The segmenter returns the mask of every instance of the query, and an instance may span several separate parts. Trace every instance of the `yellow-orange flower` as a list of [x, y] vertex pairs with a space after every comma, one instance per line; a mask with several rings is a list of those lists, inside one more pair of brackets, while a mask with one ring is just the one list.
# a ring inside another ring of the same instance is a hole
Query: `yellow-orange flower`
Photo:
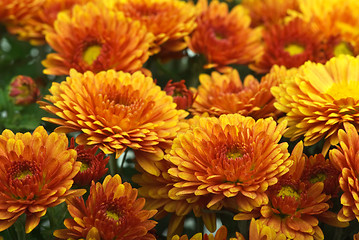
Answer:
[[358, 177], [359, 167], [358, 162], [359, 144], [359, 138], [357, 130], [352, 124], [344, 123], [345, 132], [341, 129], [338, 134], [339, 138], [339, 144], [338, 148], [330, 151], [329, 154], [330, 159], [341, 173], [339, 178], [339, 182], [340, 186], [344, 193], [342, 194], [341, 199], [342, 208], [338, 215], [338, 220], [345, 222], [349, 222], [355, 218], [359, 221], [359, 201], [358, 197], [359, 191], [359, 182]]
[[296, 10], [299, 8], [298, 4], [298, 0], [242, 0], [241, 4], [247, 9], [249, 10], [251, 19], [251, 25], [254, 27], [261, 25], [278, 24], [283, 23], [284, 19], [288, 14], [288, 10]]
[[276, 232], [273, 228], [267, 225], [263, 224], [263, 221], [257, 220], [256, 221], [253, 217], [250, 224], [249, 233], [249, 240], [287, 240], [287, 238], [285, 234]]
[[49, 136], [43, 127], [38, 127], [32, 134], [28, 132], [23, 134], [19, 133], [15, 134], [9, 130], [4, 130], [0, 138], [0, 213], [1, 217], [0, 222], [0, 232], [11, 226], [18, 218], [21, 214], [26, 214], [26, 223], [25, 228], [27, 233], [31, 232], [39, 223], [41, 217], [45, 215], [48, 207], [53, 207], [65, 201], [68, 196], [79, 196], [85, 193], [85, 190], [70, 190], [73, 183], [73, 179], [80, 169], [81, 163], [76, 161], [76, 151], [71, 149], [67, 150], [68, 142], [67, 137], [63, 134], [51, 133]]
[[286, 68], [276, 66], [272, 68], [271, 72], [264, 76], [260, 82], [250, 74], [244, 80], [243, 84], [237, 71], [234, 69], [222, 74], [213, 71], [211, 75], [201, 74], [199, 78], [201, 84], [198, 88], [197, 94], [198, 94], [190, 111], [197, 115], [207, 112], [211, 116], [215, 116], [217, 117], [223, 114], [239, 113], [246, 116], [250, 116], [256, 119], [268, 117], [275, 117], [280, 113], [273, 105], [275, 99], [271, 93], [270, 88], [277, 85], [280, 81], [280, 79], [288, 74]]
[[59, 12], [69, 10], [76, 4], [83, 4], [92, 0], [44, 0], [44, 3], [28, 18], [13, 25], [9, 25], [7, 29], [10, 33], [18, 35], [18, 39], [28, 41], [34, 45], [40, 45], [45, 44], [45, 31], [49, 31], [53, 26], [53, 24], [56, 19]]
[[[202, 233], [198, 233], [193, 236], [194, 237], [188, 238], [188, 235], [178, 236], [179, 235], [173, 236], [171, 240], [226, 240], [227, 238], [227, 228], [223, 225], [217, 230], [216, 234], [206, 234], [202, 235]], [[228, 238], [231, 240], [244, 240], [243, 236], [239, 233], [236, 233], [236, 237], [234, 238]]]
[[196, 25], [195, 20], [197, 15], [195, 6], [191, 3], [178, 0], [124, 0], [115, 0], [114, 7], [116, 9], [124, 12], [125, 16], [139, 21], [147, 27], [148, 31], [152, 32], [155, 36], [155, 44], [161, 48], [161, 52], [165, 51], [170, 52], [176, 52], [185, 49], [187, 46], [183, 38], [187, 36], [195, 29]]
[[358, 128], [359, 118], [359, 94], [359, 77], [358, 73], [359, 65], [359, 58], [355, 58], [347, 55], [342, 55], [328, 61], [325, 65], [308, 62], [303, 65], [295, 76], [287, 79], [277, 87], [272, 87], [272, 92], [278, 102], [273, 105], [279, 110], [286, 113], [284, 119], [288, 121], [289, 130], [284, 135], [294, 140], [304, 136], [304, 144], [307, 146], [312, 145], [324, 138], [326, 139], [322, 151], [325, 155], [330, 146], [338, 143], [338, 130], [343, 127], [343, 123], [348, 122], [353, 124]]
[[157, 224], [154, 220], [149, 220], [156, 212], [156, 210], [142, 210], [146, 200], [142, 198], [137, 198], [137, 190], [133, 188], [129, 183], [123, 183], [119, 175], [115, 175], [114, 177], [110, 176], [106, 177], [103, 183], [93, 183], [91, 187], [89, 196], [85, 203], [83, 198], [71, 198], [67, 200], [68, 208], [71, 215], [74, 219], [67, 219], [63, 222], [68, 229], [56, 230], [53, 235], [61, 239], [84, 238], [89, 239], [90, 236], [97, 240], [101, 240], [124, 239], [128, 240], [139, 239], [150, 240], [155, 238], [149, 231]]
[[146, 171], [159, 176], [159, 171], [156, 167], [151, 156], [160, 161], [163, 157], [163, 149], [168, 148], [181, 127], [180, 120], [186, 117], [184, 110], [176, 110], [176, 105], [171, 98], [154, 83], [152, 78], [144, 76], [140, 71], [133, 74], [108, 70], [96, 74], [89, 72], [82, 74], [72, 69], [66, 81], [59, 83], [54, 82], [50, 90], [52, 94], [44, 97], [49, 102], [40, 102], [42, 108], [57, 115], [59, 118], [44, 118], [42, 119], [62, 126], [55, 131], [64, 132], [82, 131], [76, 139], [77, 143], [84, 145], [97, 145], [105, 154], [116, 153], [116, 159], [129, 147], [140, 152], [136, 156], [137, 161]]
[[44, 0], [1, 0], [0, 3], [0, 23], [10, 24], [14, 24], [24, 19], [28, 18], [32, 14], [43, 4]]
[[214, 207], [219, 209], [225, 205], [227, 200], [232, 203], [230, 207], [241, 211], [248, 211], [267, 203], [268, 199], [265, 192], [269, 186], [273, 185], [277, 182], [277, 178], [287, 172], [292, 161], [288, 159], [287, 144], [279, 142], [286, 126], [285, 121], [278, 125], [270, 118], [257, 120], [237, 114], [222, 115], [218, 118], [200, 118], [196, 126], [175, 138], [171, 149], [165, 158], [176, 166], [169, 169], [168, 173], [177, 180], [168, 194], [170, 198], [175, 199], [185, 198], [192, 203], [197, 201], [209, 208]]
[[267, 73], [271, 68], [274, 65], [284, 66], [288, 68], [297, 67], [301, 66], [306, 61], [311, 60], [316, 62], [323, 61], [325, 62], [327, 59], [323, 59], [321, 50], [323, 38], [318, 31], [313, 31], [308, 23], [298, 18], [297, 18], [284, 25], [278, 24], [269, 26], [263, 33], [264, 47], [263, 54], [258, 58], [256, 62], [250, 65], [250, 68], [259, 73]]
[[95, 4], [91, 3], [84, 5], [77, 5], [73, 7], [71, 12], [60, 12], [54, 24], [54, 29], [46, 33], [46, 42], [57, 52], [48, 54], [46, 59], [42, 63], [46, 69], [44, 71], [45, 74], [59, 75], [68, 75], [70, 68], [74, 68], [80, 72], [84, 72], [88, 70], [95, 72], [111, 69], [133, 72], [141, 69], [144, 62], [146, 62], [149, 56], [149, 49], [154, 39], [153, 34], [148, 32], [145, 27], [141, 25], [139, 21], [135, 21], [125, 17], [122, 12], [112, 10], [99, 3]]
[[239, 5], [236, 6], [229, 12], [227, 3], [221, 3], [216, 0], [210, 2], [210, 4], [197, 18], [197, 27], [196, 29], [188, 40], [189, 48], [196, 53], [203, 54], [206, 58], [209, 64], [205, 66], [209, 68], [225, 66], [231, 64], [247, 64], [254, 61], [260, 54], [262, 50], [260, 39], [261, 36], [260, 29], [254, 29], [250, 28], [250, 18], [243, 6]]

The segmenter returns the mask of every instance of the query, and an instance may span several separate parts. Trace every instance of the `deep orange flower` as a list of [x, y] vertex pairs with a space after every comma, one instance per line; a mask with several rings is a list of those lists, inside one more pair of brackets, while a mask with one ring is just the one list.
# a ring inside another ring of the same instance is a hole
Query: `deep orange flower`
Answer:
[[191, 110], [190, 111], [197, 115], [207, 112], [211, 116], [215, 116], [217, 117], [223, 114], [238, 113], [246, 116], [250, 116], [256, 119], [268, 117], [274, 117], [278, 116], [280, 112], [273, 107], [274, 98], [270, 91], [270, 87], [278, 85], [280, 79], [289, 74], [284, 67], [274, 66], [270, 73], [263, 77], [260, 82], [251, 75], [249, 75], [245, 78], [243, 84], [240, 78], [238, 72], [234, 69], [222, 74], [213, 71], [211, 75], [201, 74], [199, 78], [201, 85], [198, 87], [197, 96]]
[[155, 36], [155, 44], [161, 48], [161, 52], [178, 52], [188, 47], [183, 38], [187, 36], [195, 29], [196, 25], [195, 20], [197, 15], [195, 6], [191, 3], [178, 0], [138, 0], [126, 1], [116, 0], [113, 8], [124, 12], [125, 16], [139, 21], [147, 27], [148, 31], [152, 32]]
[[116, 159], [129, 147], [135, 150], [137, 162], [147, 171], [158, 176], [160, 171], [155, 167], [154, 159], [159, 160], [163, 159], [163, 150], [169, 147], [173, 139], [181, 128], [180, 120], [185, 118], [187, 114], [182, 110], [177, 110], [171, 96], [169, 96], [156, 85], [151, 77], [145, 77], [140, 71], [133, 74], [121, 72], [117, 72], [113, 70], [105, 71], [95, 74], [88, 72], [82, 74], [73, 69], [67, 79], [60, 84], [54, 82], [49, 91], [53, 94], [43, 97], [49, 102], [40, 102], [42, 108], [56, 115], [60, 118], [42, 118], [46, 121], [61, 125], [56, 131], [63, 132], [69, 132], [82, 131], [76, 139], [77, 143], [83, 145], [97, 145], [106, 154], [116, 153]]
[[[180, 236], [176, 235], [177, 236], [173, 236], [171, 240], [226, 240], [227, 238], [227, 229], [223, 224], [217, 231], [215, 235], [211, 234], [206, 234], [202, 235], [202, 233], [198, 233], [189, 239], [187, 235]], [[243, 236], [240, 234], [238, 232], [236, 238], [230, 238], [230, 240], [244, 240]]]
[[256, 221], [253, 217], [250, 224], [249, 233], [249, 240], [287, 240], [287, 236], [286, 238], [285, 234], [276, 232], [273, 228], [264, 224], [263, 225], [263, 221], [257, 220]]
[[274, 65], [284, 66], [288, 68], [297, 67], [301, 66], [305, 62], [309, 60], [317, 62], [323, 58], [320, 58], [323, 38], [318, 32], [313, 30], [306, 22], [298, 18], [297, 18], [284, 25], [278, 24], [270, 26], [264, 30], [263, 36], [264, 42], [264, 52], [257, 60], [255, 63], [250, 65], [250, 68], [259, 73], [267, 73], [271, 68]]
[[40, 95], [40, 91], [35, 82], [31, 77], [22, 75], [18, 75], [11, 80], [10, 87], [9, 96], [14, 100], [15, 104], [22, 105], [27, 105], [33, 103], [34, 103], [39, 99]]
[[67, 219], [63, 222], [68, 229], [57, 230], [53, 233], [55, 237], [62, 239], [77, 238], [75, 239], [84, 238], [89, 239], [90, 236], [96, 240], [127, 239], [125, 240], [142, 239], [147, 240], [156, 238], [149, 232], [156, 224], [155, 220], [149, 220], [156, 212], [156, 210], [142, 210], [146, 200], [142, 198], [137, 198], [137, 190], [132, 188], [129, 183], [122, 183], [121, 179], [119, 175], [115, 175], [114, 177], [110, 176], [106, 177], [102, 184], [93, 182], [90, 190], [90, 194], [85, 203], [83, 198], [71, 198], [67, 200], [68, 208], [71, 215], [74, 219]]
[[203, 54], [206, 58], [209, 64], [206, 65], [207, 68], [225, 66], [231, 64], [247, 64], [254, 61], [260, 54], [262, 50], [260, 39], [261, 36], [260, 29], [250, 29], [250, 18], [243, 6], [239, 5], [235, 6], [229, 13], [228, 7], [226, 3], [220, 3], [215, 0], [210, 3], [208, 7], [204, 8], [202, 14], [197, 19], [198, 26], [190, 38], [187, 39], [190, 49], [196, 53]]
[[328, 61], [325, 65], [308, 62], [302, 66], [294, 77], [287, 78], [279, 87], [273, 87], [272, 92], [276, 99], [275, 107], [279, 110], [288, 114], [283, 118], [288, 121], [289, 130], [284, 135], [294, 140], [304, 136], [304, 144], [307, 146], [312, 145], [324, 138], [326, 138], [323, 149], [323, 155], [326, 154], [330, 146], [338, 143], [338, 130], [343, 127], [343, 123], [348, 122], [353, 124], [358, 127], [359, 119], [358, 108], [359, 110], [359, 97], [358, 93], [359, 81], [359, 77], [357, 73], [359, 68], [359, 59], [346, 55], [342, 55]]
[[167, 94], [168, 95], [172, 96], [174, 101], [177, 105], [176, 109], [182, 109], [186, 110], [190, 108], [192, 105], [196, 97], [197, 96], [193, 94], [193, 92], [188, 89], [187, 88], [185, 84], [185, 80], [182, 80], [179, 82], [172, 83], [172, 79], [168, 81], [164, 89], [164, 90]]
[[279, 24], [283, 22], [285, 17], [288, 16], [288, 10], [298, 10], [299, 6], [298, 5], [298, 0], [242, 0], [241, 4], [247, 9], [249, 10], [251, 19], [251, 26], [255, 27], [260, 25]]
[[292, 161], [288, 159], [287, 143], [278, 143], [286, 126], [285, 121], [278, 125], [273, 119], [269, 118], [256, 121], [250, 117], [245, 117], [238, 114], [222, 115], [218, 118], [200, 118], [197, 126], [194, 126], [184, 134], [180, 134], [175, 138], [171, 149], [165, 158], [176, 166], [169, 169], [168, 173], [174, 177], [177, 181], [167, 195], [172, 199], [186, 198], [192, 203], [197, 201], [209, 208], [213, 207], [220, 209], [228, 201], [231, 208], [248, 212], [255, 208], [267, 203], [268, 199], [265, 193], [268, 187], [275, 184], [278, 178], [288, 171]]
[[109, 9], [102, 4], [98, 3], [96, 5], [91, 2], [83, 6], [78, 5], [74, 6], [71, 12], [60, 12], [54, 24], [54, 29], [46, 32], [46, 42], [57, 52], [48, 54], [47, 58], [42, 62], [45, 68], [44, 73], [55, 75], [68, 75], [70, 68], [74, 68], [78, 71], [83, 73], [88, 70], [95, 72], [111, 69], [133, 72], [139, 70], [149, 57], [149, 49], [152, 44], [154, 37], [151, 33], [147, 32], [146, 28], [138, 22], [125, 17], [123, 13]]
[[20, 21], [27, 18], [37, 10], [45, 0], [1, 0], [0, 3], [0, 21], [1, 23], [10, 24], [15, 24]]
[[341, 129], [338, 134], [339, 140], [339, 144], [338, 148], [330, 151], [329, 154], [330, 159], [341, 173], [339, 178], [339, 182], [340, 186], [344, 193], [342, 194], [341, 199], [342, 208], [338, 215], [338, 219], [344, 222], [348, 222], [356, 218], [359, 220], [359, 201], [358, 197], [359, 191], [359, 185], [358, 174], [359, 170], [358, 159], [359, 146], [358, 144], [359, 138], [357, 130], [352, 124], [344, 123], [345, 132]]
[[22, 214], [26, 214], [26, 223], [25, 228], [27, 233], [31, 232], [39, 223], [41, 217], [45, 215], [48, 207], [53, 207], [65, 201], [68, 196], [79, 196], [85, 193], [85, 190], [69, 190], [72, 186], [74, 177], [80, 169], [81, 163], [76, 161], [76, 150], [67, 150], [68, 142], [67, 137], [63, 134], [51, 133], [49, 136], [43, 127], [37, 127], [32, 135], [30, 132], [23, 134], [19, 133], [15, 134], [9, 130], [4, 130], [0, 138], [0, 213], [1, 217], [0, 222], [0, 232], [10, 227]]
[[83, 4], [92, 0], [44, 0], [44, 2], [29, 18], [12, 25], [9, 25], [7, 29], [10, 33], [18, 35], [18, 38], [21, 40], [30, 41], [31, 44], [36, 45], [40, 45], [45, 44], [45, 31], [48, 31], [53, 28], [53, 24], [56, 19], [59, 12], [69, 10], [76, 4]]
[[80, 170], [74, 179], [74, 183], [79, 186], [85, 186], [90, 185], [92, 181], [96, 182], [109, 170], [106, 167], [110, 157], [104, 158], [105, 154], [102, 152], [96, 153], [98, 149], [98, 145], [91, 148], [87, 148], [82, 145], [77, 145], [75, 148], [75, 142], [74, 138], [71, 138], [71, 143], [69, 149], [75, 149], [77, 153], [77, 161], [80, 161], [82, 164]]

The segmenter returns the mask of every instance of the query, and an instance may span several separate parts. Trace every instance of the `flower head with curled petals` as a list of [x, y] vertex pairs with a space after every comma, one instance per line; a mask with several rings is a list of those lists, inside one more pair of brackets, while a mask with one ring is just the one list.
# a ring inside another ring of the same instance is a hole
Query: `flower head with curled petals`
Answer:
[[324, 65], [308, 62], [298, 69], [298, 73], [286, 79], [277, 87], [273, 87], [271, 90], [277, 101], [274, 106], [279, 110], [287, 114], [283, 119], [287, 120], [289, 128], [285, 135], [293, 140], [297, 139], [304, 136], [304, 145], [309, 146], [315, 144], [324, 138], [325, 141], [322, 153], [325, 155], [328, 151], [329, 147], [338, 143], [338, 130], [342, 128], [345, 122], [351, 123], [358, 127], [359, 119], [359, 78], [358, 74], [359, 64], [359, 59], [346, 55], [333, 58]]
[[201, 84], [198, 88], [197, 95], [192, 108], [189, 110], [197, 116], [206, 112], [212, 116], [218, 117], [223, 114], [229, 114], [238, 113], [245, 116], [250, 116], [256, 119], [268, 117], [277, 117], [280, 113], [273, 105], [275, 99], [271, 93], [270, 88], [279, 84], [281, 78], [288, 75], [288, 71], [283, 67], [274, 66], [270, 72], [259, 81], [251, 75], [248, 75], [244, 80], [243, 84], [237, 70], [233, 69], [225, 73], [212, 72], [212, 75], [201, 74], [199, 78]]
[[221, 208], [227, 201], [234, 201], [235, 205], [230, 207], [244, 211], [248, 211], [267, 203], [268, 199], [265, 193], [268, 187], [275, 184], [278, 178], [287, 172], [292, 162], [288, 157], [287, 143], [278, 143], [286, 127], [285, 121], [278, 125], [273, 119], [269, 118], [256, 121], [250, 117], [245, 117], [238, 114], [222, 115], [218, 118], [200, 118], [197, 125], [183, 134], [179, 134], [173, 143], [171, 151], [164, 157], [176, 166], [168, 170], [169, 174], [176, 178], [177, 182], [169, 192], [169, 197], [175, 199], [180, 198], [195, 199], [210, 208], [214, 206]]
[[[126, 17], [139, 21], [147, 28], [149, 32], [153, 33], [155, 37], [155, 45], [161, 49], [161, 53], [166, 52], [179, 52], [187, 47], [184, 37], [188, 36], [195, 29], [196, 25], [195, 21], [197, 14], [196, 9], [193, 3], [177, 0], [136, 0], [128, 1], [114, 0], [114, 4], [113, 8], [123, 12]], [[158, 49], [153, 49], [154, 51], [158, 51]]]
[[45, 0], [1, 0], [0, 3], [0, 21], [1, 23], [10, 24], [15, 24], [22, 20], [29, 18], [38, 9], [39, 9]]
[[72, 149], [67, 150], [68, 140], [65, 134], [60, 134], [54, 133], [48, 134], [43, 127], [37, 127], [33, 133], [19, 133], [15, 134], [9, 130], [4, 130], [0, 138], [0, 232], [11, 226], [18, 218], [21, 214], [26, 214], [26, 223], [25, 228], [27, 233], [31, 232], [39, 223], [41, 217], [45, 215], [48, 207], [53, 207], [65, 201], [68, 196], [80, 196], [86, 192], [85, 190], [70, 190], [73, 183], [73, 179], [80, 169], [81, 163], [76, 161], [76, 151]]
[[82, 74], [73, 69], [67, 80], [60, 83], [54, 83], [50, 89], [51, 94], [44, 97], [49, 102], [40, 102], [42, 108], [60, 117], [54, 118], [45, 117], [44, 120], [61, 125], [56, 131], [63, 132], [71, 132], [82, 131], [76, 139], [78, 144], [87, 145], [97, 145], [106, 154], [116, 153], [117, 159], [128, 146], [136, 151], [136, 159], [141, 166], [152, 174], [159, 175], [159, 170], [154, 166], [154, 162], [148, 154], [153, 155], [159, 160], [163, 158], [163, 150], [169, 147], [173, 139], [181, 128], [180, 120], [186, 117], [184, 110], [176, 110], [176, 105], [170, 97], [156, 85], [151, 77], [147, 77], [138, 71], [133, 74], [111, 70], [98, 73], [87, 72]]
[[156, 210], [142, 210], [146, 200], [142, 198], [137, 198], [137, 190], [132, 188], [129, 183], [123, 183], [119, 175], [106, 177], [102, 184], [93, 182], [90, 190], [90, 194], [85, 203], [83, 198], [71, 198], [67, 200], [68, 208], [71, 215], [74, 219], [67, 219], [63, 222], [68, 229], [57, 230], [53, 233], [57, 238], [64, 239], [74, 238], [78, 239], [92, 236], [97, 240], [105, 240], [120, 239], [133, 240], [137, 239], [152, 240], [156, 238], [149, 232], [156, 224], [154, 220], [149, 220], [156, 212]]
[[44, 73], [54, 75], [68, 75], [71, 68], [83, 73], [88, 70], [96, 73], [105, 70], [112, 69], [133, 72], [140, 70], [149, 57], [149, 49], [153, 42], [154, 38], [153, 34], [148, 32], [144, 26], [137, 21], [126, 18], [122, 12], [107, 8], [104, 4], [97, 0], [97, 4], [90, 2], [84, 5], [75, 5], [70, 12], [60, 12], [54, 24], [54, 28], [46, 32], [46, 41], [56, 52], [48, 54], [46, 59], [41, 62], [45, 68]]
[[236, 6], [229, 12], [227, 4], [215, 0], [210, 2], [210, 6], [205, 6], [202, 13], [197, 17], [197, 27], [189, 39], [187, 39], [190, 49], [196, 53], [204, 55], [209, 63], [205, 67], [209, 68], [214, 67], [220, 67], [232, 64], [247, 64], [251, 62], [259, 56], [262, 50], [262, 47], [260, 43], [261, 34], [260, 29], [254, 29], [250, 28], [250, 18], [243, 6], [239, 5]]
[[359, 193], [359, 181], [358, 177], [359, 169], [358, 161], [359, 145], [359, 141], [358, 130], [352, 124], [345, 123], [344, 125], [345, 131], [341, 129], [338, 134], [339, 140], [339, 145], [337, 149], [330, 150], [329, 155], [330, 159], [341, 173], [339, 178], [339, 182], [340, 186], [343, 191], [341, 198], [342, 209], [340, 211], [338, 215], [338, 219], [344, 222], [348, 222], [356, 218], [359, 222], [359, 201], [358, 197]]

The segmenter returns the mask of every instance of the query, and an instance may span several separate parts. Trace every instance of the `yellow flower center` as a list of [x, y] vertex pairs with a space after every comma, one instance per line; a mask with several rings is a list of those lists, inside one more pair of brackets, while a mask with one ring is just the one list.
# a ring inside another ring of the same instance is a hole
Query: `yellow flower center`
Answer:
[[290, 57], [291, 56], [297, 55], [303, 53], [305, 49], [306, 48], [301, 45], [297, 44], [288, 44], [284, 49], [285, 51], [289, 53]]
[[327, 94], [331, 96], [336, 100], [342, 99], [350, 97], [354, 99], [355, 100], [359, 100], [359, 81], [340, 81], [342, 82], [333, 83], [331, 87], [326, 91]]
[[32, 176], [34, 174], [29, 170], [25, 170], [21, 172], [20, 172], [15, 175], [15, 179], [23, 180], [24, 179], [28, 176]]
[[277, 196], [282, 198], [283, 200], [286, 197], [294, 197], [297, 201], [300, 197], [300, 196], [292, 187], [288, 186], [283, 186], [278, 193]]
[[334, 47], [334, 56], [338, 56], [344, 54], [344, 55], [348, 55], [353, 56], [353, 52], [350, 49], [347, 43], [345, 42], [340, 42], [339, 44]]
[[107, 218], [108, 217], [116, 221], [118, 221], [120, 217], [116, 212], [110, 211], [108, 211], [110, 210], [106, 211]]
[[101, 46], [97, 45], [93, 45], [89, 47], [84, 51], [83, 56], [84, 61], [89, 65], [92, 65], [95, 60], [97, 59], [101, 52]]
[[324, 182], [326, 179], [326, 175], [324, 173], [320, 173], [310, 179], [310, 182], [313, 184], [317, 182]]
[[242, 153], [238, 151], [234, 152], [230, 152], [226, 154], [228, 155], [226, 155], [228, 159], [233, 159], [231, 160], [236, 159], [242, 157], [243, 157], [243, 153]]
[[81, 173], [85, 171], [89, 168], [89, 165], [83, 162], [82, 163], [82, 164], [80, 168], [80, 171]]

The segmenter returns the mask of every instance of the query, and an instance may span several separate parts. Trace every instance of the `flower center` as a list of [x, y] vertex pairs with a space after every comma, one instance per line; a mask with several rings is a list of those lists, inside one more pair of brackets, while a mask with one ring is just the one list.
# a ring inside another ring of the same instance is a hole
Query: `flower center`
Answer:
[[243, 153], [241, 151], [237, 150], [236, 151], [232, 151], [228, 153], [226, 154], [228, 155], [226, 155], [228, 159], [235, 160], [235, 159], [243, 157]]
[[284, 50], [289, 53], [290, 56], [292, 56], [300, 54], [304, 52], [305, 48], [305, 47], [299, 44], [296, 44], [292, 43], [294, 44], [289, 44], [286, 46], [285, 46]]
[[343, 54], [346, 55], [354, 56], [353, 55], [353, 53], [349, 47], [348, 43], [344, 42], [341, 42], [335, 46], [334, 49], [334, 56], [336, 56], [336, 57]]
[[300, 196], [291, 186], [283, 186], [279, 191], [277, 195], [277, 197], [281, 197], [283, 199], [286, 197], [294, 197], [296, 201], [297, 200], [301, 197]]
[[342, 82], [333, 83], [331, 87], [328, 89], [326, 93], [331, 96], [336, 100], [344, 99], [350, 97], [354, 99], [355, 100], [359, 100], [359, 90], [358, 92], [359, 86], [359, 81], [340, 81]]
[[81, 173], [85, 171], [89, 168], [89, 164], [82, 162], [82, 164], [80, 168], [80, 171]]
[[117, 221], [121, 218], [120, 217], [116, 212], [109, 210], [107, 210], [106, 213], [107, 217], [113, 220]]
[[313, 176], [310, 180], [311, 183], [313, 184], [317, 182], [323, 182], [325, 181], [327, 177], [326, 178], [326, 174], [322, 173], [318, 173], [317, 175]]
[[14, 179], [22, 180], [26, 178], [28, 176], [33, 176], [32, 172], [30, 170], [26, 169], [22, 171], [17, 173], [16, 174], [14, 177]]
[[102, 47], [98, 45], [93, 45], [86, 48], [86, 49], [83, 53], [83, 59], [88, 65], [92, 65], [95, 60], [97, 59], [101, 52]]

